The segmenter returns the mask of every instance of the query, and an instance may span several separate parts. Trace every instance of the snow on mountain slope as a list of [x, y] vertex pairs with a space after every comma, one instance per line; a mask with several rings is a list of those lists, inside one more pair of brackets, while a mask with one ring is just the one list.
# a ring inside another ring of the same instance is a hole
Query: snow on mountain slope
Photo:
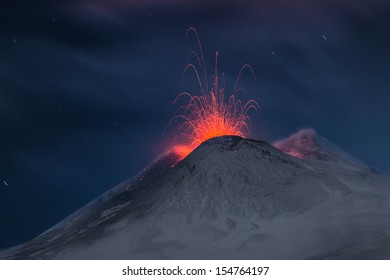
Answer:
[[288, 259], [323, 258], [390, 258], [390, 185], [389, 180], [357, 165], [330, 144], [332, 159], [307, 156], [302, 159], [296, 158], [282, 152], [267, 143], [233, 136], [226, 136], [208, 140], [178, 164], [175, 155], [167, 154], [138, 176], [119, 185], [29, 243], [1, 252], [0, 258], [87, 259]]
[[274, 143], [274, 146], [283, 151], [293, 156], [304, 159], [314, 159], [332, 161], [336, 163], [343, 164], [347, 164], [354, 167], [362, 169], [370, 167], [369, 166], [347, 153], [337, 146], [330, 142], [326, 139], [316, 134], [315, 130], [309, 129], [303, 129], [284, 140], [278, 141]]

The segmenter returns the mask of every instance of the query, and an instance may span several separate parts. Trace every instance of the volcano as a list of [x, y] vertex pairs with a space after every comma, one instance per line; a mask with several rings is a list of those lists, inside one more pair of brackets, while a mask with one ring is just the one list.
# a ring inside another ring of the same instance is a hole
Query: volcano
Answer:
[[0, 257], [4, 259], [390, 259], [390, 180], [375, 169], [363, 163], [312, 131], [303, 131], [275, 144], [232, 136], [217, 137], [203, 143], [181, 161], [173, 152], [163, 155], [137, 175], [114, 187], [70, 216], [28, 243], [2, 251]]

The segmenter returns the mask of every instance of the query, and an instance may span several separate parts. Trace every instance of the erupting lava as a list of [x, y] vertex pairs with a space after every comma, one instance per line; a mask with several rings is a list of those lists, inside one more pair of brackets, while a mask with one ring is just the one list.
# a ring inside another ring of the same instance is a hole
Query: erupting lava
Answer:
[[255, 100], [251, 100], [243, 104], [236, 96], [237, 92], [243, 88], [237, 88], [240, 77], [244, 69], [248, 67], [254, 76], [252, 68], [247, 64], [242, 67], [237, 78], [236, 84], [233, 92], [228, 99], [225, 99], [225, 85], [223, 81], [223, 73], [221, 86], [219, 83], [218, 68], [218, 51], [216, 54], [215, 73], [212, 79], [212, 87], [208, 88], [207, 78], [202, 49], [200, 41], [195, 28], [190, 28], [187, 32], [193, 32], [197, 39], [200, 52], [200, 57], [194, 52], [198, 65], [203, 73], [199, 72], [197, 67], [193, 64], [188, 64], [185, 69], [185, 73], [189, 68], [193, 70], [197, 78], [201, 94], [199, 95], [192, 95], [187, 92], [180, 93], [175, 99], [175, 103], [182, 98], [188, 98], [187, 103], [179, 108], [180, 114], [178, 114], [170, 121], [180, 119], [179, 132], [177, 139], [180, 144], [174, 146], [173, 151], [182, 158], [186, 157], [190, 153], [203, 142], [214, 137], [226, 135], [232, 135], [244, 137], [249, 137], [251, 133], [249, 125], [250, 118], [248, 112], [252, 109], [257, 111], [259, 107]]

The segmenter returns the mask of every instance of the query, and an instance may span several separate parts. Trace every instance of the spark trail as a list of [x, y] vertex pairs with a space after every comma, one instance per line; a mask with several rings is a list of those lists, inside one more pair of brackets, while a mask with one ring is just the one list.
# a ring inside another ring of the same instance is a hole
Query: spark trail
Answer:
[[202, 46], [197, 31], [193, 28], [189, 28], [187, 34], [191, 32], [195, 34], [197, 40], [200, 56], [195, 52], [192, 54], [196, 57], [197, 65], [189, 64], [185, 67], [184, 74], [189, 70], [193, 71], [200, 89], [200, 95], [193, 95], [187, 92], [183, 92], [178, 95], [174, 101], [175, 105], [179, 100], [186, 98], [184, 105], [180, 106], [177, 114], [171, 121], [179, 120], [178, 135], [176, 139], [178, 143], [173, 147], [173, 151], [182, 158], [186, 157], [190, 153], [203, 142], [211, 138], [227, 135], [233, 135], [247, 138], [251, 136], [249, 111], [253, 110], [258, 112], [259, 106], [257, 102], [253, 100], [243, 102], [235, 96], [242, 88], [238, 86], [239, 80], [242, 73], [245, 69], [249, 69], [255, 78], [254, 72], [250, 65], [246, 64], [242, 67], [238, 75], [234, 89], [231, 95], [227, 99], [225, 96], [225, 86], [222, 73], [222, 82], [219, 81], [218, 64], [218, 52], [216, 52], [215, 61], [215, 72], [212, 78], [212, 86], [209, 88], [207, 80], [207, 74], [204, 61]]

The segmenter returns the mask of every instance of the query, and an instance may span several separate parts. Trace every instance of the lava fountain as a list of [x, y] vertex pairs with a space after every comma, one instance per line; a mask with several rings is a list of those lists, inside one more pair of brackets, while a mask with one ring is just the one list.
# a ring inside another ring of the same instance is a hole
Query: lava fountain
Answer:
[[174, 101], [175, 105], [180, 100], [185, 99], [184, 105], [180, 106], [177, 113], [170, 123], [179, 119], [178, 133], [176, 140], [177, 144], [173, 146], [173, 150], [180, 158], [184, 158], [202, 143], [210, 138], [227, 135], [241, 136], [246, 138], [251, 136], [249, 111], [253, 110], [258, 112], [259, 106], [257, 102], [253, 100], [243, 102], [237, 98], [237, 93], [244, 88], [238, 86], [241, 74], [245, 69], [249, 69], [255, 78], [254, 72], [250, 65], [246, 64], [242, 67], [238, 75], [234, 89], [228, 98], [225, 95], [224, 74], [221, 75], [221, 82], [219, 81], [218, 64], [218, 52], [216, 52], [215, 61], [215, 72], [211, 79], [212, 83], [209, 88], [207, 77], [202, 48], [197, 31], [193, 28], [189, 28], [187, 34], [191, 32], [195, 34], [197, 40], [200, 56], [195, 52], [191, 53], [196, 57], [197, 64], [188, 64], [184, 70], [184, 74], [189, 70], [193, 71], [200, 89], [200, 95], [193, 95], [187, 92], [181, 92]]

